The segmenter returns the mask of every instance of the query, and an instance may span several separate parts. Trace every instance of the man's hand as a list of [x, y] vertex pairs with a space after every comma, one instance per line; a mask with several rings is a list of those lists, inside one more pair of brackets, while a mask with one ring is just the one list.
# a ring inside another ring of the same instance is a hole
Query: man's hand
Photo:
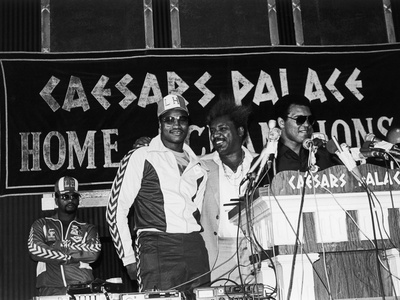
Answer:
[[139, 138], [135, 141], [133, 145], [133, 149], [136, 149], [144, 146], [148, 146], [151, 140], [151, 138], [149, 137], [141, 137]]
[[137, 263], [134, 263], [126, 265], [127, 271], [129, 276], [131, 280], [136, 280], [137, 278]]

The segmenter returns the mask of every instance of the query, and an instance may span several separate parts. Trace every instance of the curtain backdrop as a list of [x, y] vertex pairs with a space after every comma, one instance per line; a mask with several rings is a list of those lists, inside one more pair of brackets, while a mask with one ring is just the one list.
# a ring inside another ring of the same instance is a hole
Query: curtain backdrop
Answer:
[[109, 188], [116, 173], [119, 161], [131, 148], [135, 140], [142, 136], [155, 136], [158, 132], [158, 122], [156, 114], [156, 102], [168, 93], [180, 93], [187, 99], [191, 120], [191, 127], [188, 142], [195, 152], [200, 155], [211, 151], [208, 130], [205, 124], [205, 115], [221, 93], [232, 93], [238, 104], [251, 106], [253, 110], [250, 126], [250, 136], [247, 146], [258, 153], [266, 142], [269, 120], [273, 119], [274, 106], [281, 96], [288, 94], [303, 94], [310, 99], [318, 121], [314, 129], [353, 147], [361, 146], [367, 133], [372, 133], [383, 139], [389, 127], [400, 120], [400, 44], [389, 45], [342, 47], [267, 47], [200, 49], [161, 49], [84, 53], [0, 53], [1, 75], [0, 95], [1, 105], [0, 141], [1, 145], [0, 195], [50, 192], [59, 177], [68, 174], [76, 177], [85, 190]]

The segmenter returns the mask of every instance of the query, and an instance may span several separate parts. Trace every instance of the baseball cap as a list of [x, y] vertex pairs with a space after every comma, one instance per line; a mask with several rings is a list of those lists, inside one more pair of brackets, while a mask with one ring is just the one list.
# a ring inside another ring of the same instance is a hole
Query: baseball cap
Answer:
[[55, 184], [55, 192], [61, 195], [71, 193], [80, 194], [78, 191], [78, 183], [77, 179], [74, 178], [69, 176], [64, 176], [57, 180], [57, 182]]
[[159, 101], [157, 102], [158, 106], [157, 115], [158, 117], [163, 114], [167, 111], [171, 109], [179, 109], [184, 111], [188, 114], [189, 114], [188, 110], [186, 106], [186, 101], [184, 97], [180, 95], [170, 94], [169, 94]]

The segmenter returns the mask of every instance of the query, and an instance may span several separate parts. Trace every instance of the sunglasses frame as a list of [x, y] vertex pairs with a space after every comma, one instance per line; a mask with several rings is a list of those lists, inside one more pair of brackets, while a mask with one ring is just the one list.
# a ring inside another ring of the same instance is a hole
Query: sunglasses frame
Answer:
[[[286, 116], [289, 118], [296, 121], [296, 124], [299, 126], [303, 125], [307, 120], [309, 124], [312, 125], [314, 124], [316, 120], [314, 116], [312, 115], [304, 116], [306, 115], [300, 115], [296, 117], [294, 118], [295, 117]], [[298, 119], [301, 118], [305, 118], [303, 122], [300, 122]], [[311, 117], [311, 121], [310, 119]]]
[[186, 123], [186, 125], [189, 121], [189, 117], [187, 116], [182, 116], [184, 115], [177, 117], [172, 116], [162, 117], [161, 116], [160, 121], [167, 124], [168, 125], [173, 125], [175, 123], [175, 119], [179, 124]]
[[59, 199], [63, 201], [75, 200], [78, 199], [79, 201], [80, 196], [77, 194], [71, 194], [73, 195], [67, 194], [62, 194], [64, 195], [59, 195]]

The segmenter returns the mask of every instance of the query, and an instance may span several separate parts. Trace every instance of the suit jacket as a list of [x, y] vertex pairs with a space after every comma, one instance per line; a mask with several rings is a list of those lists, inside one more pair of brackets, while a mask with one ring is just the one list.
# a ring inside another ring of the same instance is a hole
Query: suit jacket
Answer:
[[204, 229], [205, 230], [201, 233], [205, 242], [206, 247], [208, 251], [209, 257], [210, 269], [213, 267], [217, 258], [218, 250], [218, 239], [219, 217], [220, 210], [219, 203], [219, 178], [218, 165], [211, 159], [205, 159], [204, 162], [209, 171], [207, 183], [204, 200], [201, 213], [201, 223]]
[[[220, 196], [219, 177], [219, 165], [214, 161], [213, 157], [216, 153], [211, 153], [202, 157], [201, 160], [208, 169], [208, 176], [205, 194], [202, 208], [200, 221], [204, 230], [201, 234], [203, 236], [209, 256], [210, 269], [212, 270], [218, 256], [218, 232], [220, 220], [220, 201], [219, 194]], [[242, 147], [245, 152], [246, 157], [251, 157], [253, 164], [257, 155], [257, 154], [249, 151], [247, 148]], [[244, 174], [247, 174], [248, 170], [244, 170]]]

